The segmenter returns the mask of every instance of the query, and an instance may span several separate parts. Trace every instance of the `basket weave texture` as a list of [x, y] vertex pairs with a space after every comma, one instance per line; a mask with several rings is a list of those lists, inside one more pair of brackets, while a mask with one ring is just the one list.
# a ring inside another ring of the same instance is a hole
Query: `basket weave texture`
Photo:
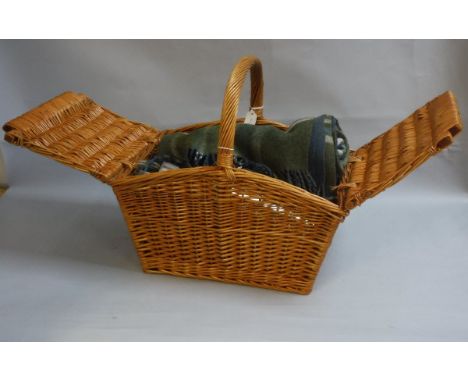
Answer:
[[[261, 63], [256, 57], [243, 57], [234, 68], [226, 88], [220, 121], [206, 122], [171, 130], [159, 131], [141, 123], [132, 122], [102, 107], [84, 95], [67, 92], [9, 122], [4, 127], [7, 141], [25, 147], [95, 176], [113, 187], [145, 272], [161, 273], [249, 285], [304, 294], [309, 293], [337, 227], [350, 210], [398, 181], [431, 156], [448, 146], [463, 127], [452, 92], [444, 93], [383, 134], [353, 152], [342, 183], [338, 187], [338, 205], [283, 181], [245, 170], [233, 167], [233, 149], [240, 94], [246, 75], [251, 74], [251, 106], [258, 116], [258, 124], [273, 124], [282, 129], [287, 126], [263, 118], [263, 83]], [[187, 131], [214, 124], [220, 124], [217, 166], [191, 168], [134, 176], [132, 170], [138, 161], [148, 156], [164, 135], [179, 131]]]
[[70, 92], [66, 92], [48, 101], [34, 109], [7, 123], [4, 127], [6, 133], [5, 138], [8, 142], [25, 147], [63, 163], [88, 173], [107, 183], [114, 179], [129, 174], [139, 160], [149, 154], [157, 140], [158, 132], [152, 128], [143, 124], [130, 121], [102, 107], [85, 95]]

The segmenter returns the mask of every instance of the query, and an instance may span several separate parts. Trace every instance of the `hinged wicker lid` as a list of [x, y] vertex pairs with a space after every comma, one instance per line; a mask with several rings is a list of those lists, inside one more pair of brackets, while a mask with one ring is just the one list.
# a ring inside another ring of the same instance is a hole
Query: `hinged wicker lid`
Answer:
[[3, 128], [6, 132], [5, 138], [8, 142], [31, 149], [31, 150], [88, 173], [107, 183], [130, 173], [137, 162], [148, 155], [157, 141], [158, 131], [146, 125], [130, 121], [110, 111], [99, 105], [85, 95], [71, 92], [66, 92], [29, 111], [5, 124]]
[[450, 145], [453, 141], [453, 137], [462, 130], [462, 123], [456, 101], [452, 92], [448, 91], [434, 99], [386, 132], [380, 135], [354, 152], [349, 163], [342, 184], [337, 188], [341, 207], [345, 210], [349, 210], [359, 205], [366, 200], [374, 196], [396, 183], [424, 162], [431, 156]]

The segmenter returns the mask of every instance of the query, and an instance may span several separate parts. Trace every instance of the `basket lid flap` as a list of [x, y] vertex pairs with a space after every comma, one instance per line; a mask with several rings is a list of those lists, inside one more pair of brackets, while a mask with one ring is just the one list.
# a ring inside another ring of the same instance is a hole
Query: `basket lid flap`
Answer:
[[429, 102], [389, 130], [353, 152], [345, 173], [343, 182], [338, 187], [338, 196], [341, 207], [345, 210], [350, 210], [396, 183], [433, 155], [450, 145], [453, 141], [453, 137], [462, 130], [462, 122], [455, 98], [452, 92], [448, 91]]
[[90, 174], [104, 182], [108, 183], [131, 172], [137, 162], [147, 156], [153, 148], [159, 134], [157, 130], [147, 125], [131, 121], [114, 113], [98, 104], [84, 94], [66, 92], [6, 123], [3, 127], [5, 133], [5, 140], [13, 144], [26, 147], [31, 150], [54, 159], [60, 162]]

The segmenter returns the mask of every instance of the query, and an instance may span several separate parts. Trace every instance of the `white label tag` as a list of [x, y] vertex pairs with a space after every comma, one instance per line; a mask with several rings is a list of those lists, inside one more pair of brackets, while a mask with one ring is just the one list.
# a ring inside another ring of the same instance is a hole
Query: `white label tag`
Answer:
[[254, 110], [249, 110], [246, 115], [244, 122], [244, 124], [255, 125], [257, 120], [257, 115]]

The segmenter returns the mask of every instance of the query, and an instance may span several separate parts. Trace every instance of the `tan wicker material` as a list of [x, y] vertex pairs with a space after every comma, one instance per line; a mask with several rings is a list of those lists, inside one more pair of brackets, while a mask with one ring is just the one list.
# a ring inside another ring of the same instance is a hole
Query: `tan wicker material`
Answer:
[[462, 129], [462, 123], [454, 95], [450, 92], [446, 92], [419, 109], [408, 117], [386, 132], [380, 135], [354, 152], [351, 161], [348, 166], [342, 183], [338, 188], [341, 207], [346, 210], [350, 210], [369, 198], [374, 196], [400, 180], [430, 157], [451, 144], [454, 138]]
[[[339, 204], [334, 203], [280, 180], [233, 167], [233, 149], [240, 94], [246, 75], [251, 73], [251, 106], [258, 116], [258, 124], [272, 123], [283, 129], [288, 128], [283, 124], [263, 118], [263, 84], [261, 63], [254, 57], [244, 57], [234, 68], [226, 88], [221, 120], [196, 124], [173, 130], [157, 131], [145, 125], [129, 121], [96, 104], [84, 95], [65, 93], [5, 125], [6, 140], [27, 147], [91, 174], [112, 185], [129, 228], [144, 271], [150, 273], [161, 273], [249, 285], [304, 294], [310, 291], [336, 229], [351, 209], [399, 180], [429, 157], [450, 144], [462, 127], [455, 100], [450, 91], [443, 94], [388, 131], [354, 152], [347, 168], [345, 178], [338, 188]], [[147, 156], [165, 134], [190, 130], [219, 123], [221, 127], [218, 148], [217, 166], [183, 169], [135, 176], [130, 172], [137, 161]]]
[[140, 123], [133, 122], [121, 117], [97, 104], [85, 95], [70, 92], [66, 92], [9, 122], [4, 127], [5, 133], [5, 140], [16, 145], [24, 146], [40, 154], [45, 155], [65, 164], [90, 174], [107, 183], [113, 179], [130, 173], [138, 161], [148, 155], [154, 146], [158, 133], [152, 128]]

